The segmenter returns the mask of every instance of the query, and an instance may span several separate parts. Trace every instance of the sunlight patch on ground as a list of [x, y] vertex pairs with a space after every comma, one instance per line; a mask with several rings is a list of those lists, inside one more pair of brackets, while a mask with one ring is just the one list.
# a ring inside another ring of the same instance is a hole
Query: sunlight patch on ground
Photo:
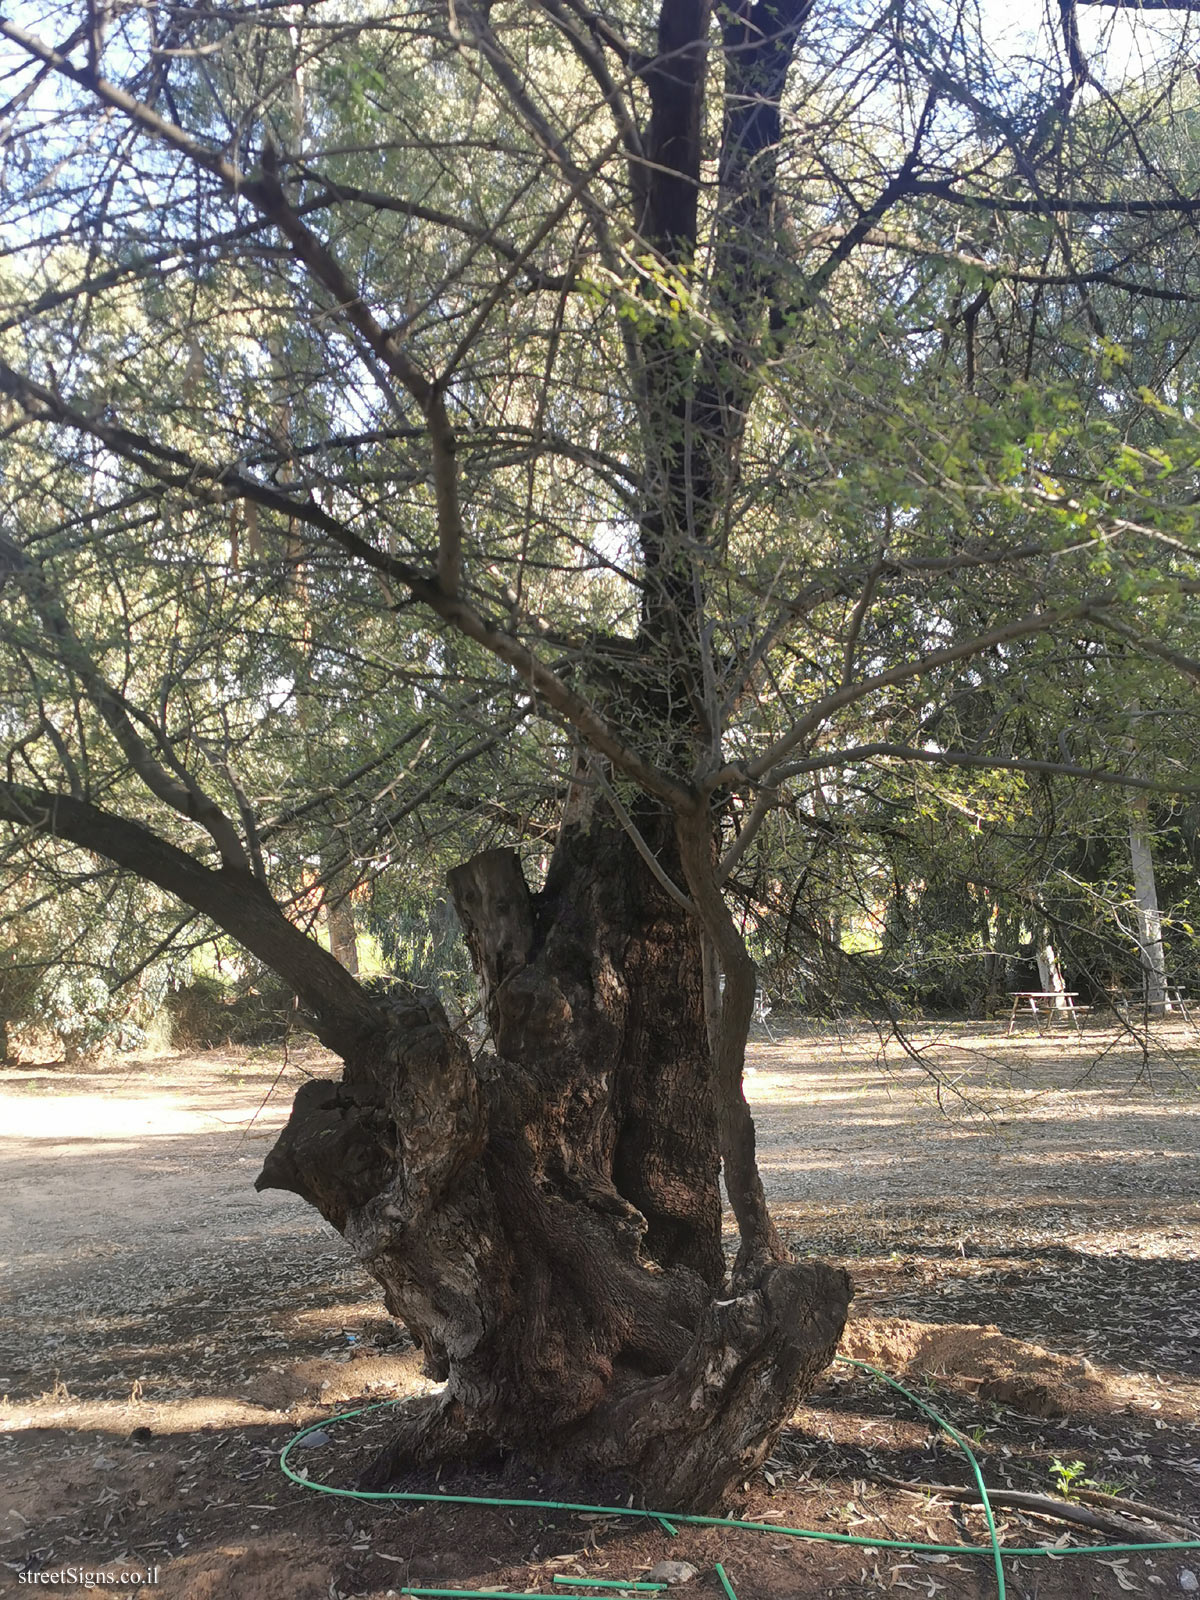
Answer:
[[339, 1300], [337, 1304], [326, 1307], [315, 1307], [289, 1314], [284, 1325], [290, 1331], [299, 1333], [340, 1332], [353, 1318], [360, 1317], [379, 1316], [381, 1308], [379, 1295], [374, 1295], [368, 1298], [357, 1301], [346, 1299]]
[[261, 1097], [238, 1104], [226, 1102], [216, 1111], [197, 1105], [191, 1097], [173, 1092], [155, 1092], [142, 1089], [131, 1095], [115, 1095], [110, 1092], [53, 1095], [45, 1098], [0, 1094], [0, 1140], [33, 1139], [61, 1142], [78, 1139], [104, 1141], [238, 1130], [265, 1123], [277, 1128], [287, 1119], [287, 1102], [260, 1107]]

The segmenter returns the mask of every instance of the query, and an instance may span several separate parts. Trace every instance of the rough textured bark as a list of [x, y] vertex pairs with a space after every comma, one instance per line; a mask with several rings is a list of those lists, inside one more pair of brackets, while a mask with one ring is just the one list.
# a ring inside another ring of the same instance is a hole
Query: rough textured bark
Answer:
[[451, 888], [480, 977], [494, 1047], [473, 1059], [433, 999], [397, 989], [379, 1002], [388, 1020], [375, 1045], [349, 1060], [342, 1083], [307, 1083], [258, 1183], [303, 1194], [342, 1232], [423, 1347], [428, 1368], [447, 1388], [405, 1413], [396, 1440], [370, 1474], [377, 1483], [407, 1467], [509, 1446], [578, 1474], [619, 1470], [652, 1505], [716, 1506], [765, 1453], [795, 1404], [833, 1353], [851, 1293], [846, 1275], [818, 1264], [767, 1263], [723, 1299], [717, 1105], [708, 1051], [698, 930], [645, 869], [625, 834], [610, 823], [564, 830], [543, 890], [531, 894], [512, 851], [488, 851], [451, 873]]

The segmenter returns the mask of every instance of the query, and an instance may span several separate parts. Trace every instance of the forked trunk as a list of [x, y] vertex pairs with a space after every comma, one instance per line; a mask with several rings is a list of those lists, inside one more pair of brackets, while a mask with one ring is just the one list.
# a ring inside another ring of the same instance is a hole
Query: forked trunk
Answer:
[[[402, 1413], [396, 1445], [375, 1466], [376, 1482], [410, 1465], [467, 1457], [503, 1445], [575, 1474], [619, 1470], [648, 1503], [665, 1509], [715, 1507], [767, 1453], [780, 1427], [835, 1350], [851, 1291], [845, 1274], [820, 1264], [767, 1263], [724, 1300], [717, 1117], [709, 1060], [698, 933], [692, 920], [656, 883], [621, 830], [596, 823], [565, 830], [542, 892], [530, 893], [514, 852], [489, 851], [451, 873], [451, 886], [483, 988], [494, 1047], [473, 1059], [433, 998], [395, 991], [379, 1002], [383, 1021], [376, 1043], [350, 1057], [342, 1082], [307, 1083], [258, 1183], [301, 1193], [342, 1231], [424, 1349], [428, 1369], [447, 1385]], [[654, 843], [666, 859], [672, 847], [666, 830]]]

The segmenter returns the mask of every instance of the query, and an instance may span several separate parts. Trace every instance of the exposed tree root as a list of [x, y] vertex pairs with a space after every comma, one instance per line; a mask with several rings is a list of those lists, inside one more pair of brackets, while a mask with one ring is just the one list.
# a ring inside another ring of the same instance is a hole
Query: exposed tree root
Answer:
[[471, 1425], [462, 1406], [442, 1393], [415, 1397], [395, 1412], [393, 1435], [360, 1475], [357, 1487], [366, 1490], [382, 1490], [409, 1471], [430, 1469], [449, 1464], [469, 1464], [495, 1452], [495, 1439], [487, 1430]]
[[[667, 1376], [640, 1384], [596, 1408], [585, 1424], [575, 1448], [590, 1468], [623, 1472], [638, 1482], [650, 1504], [662, 1509], [717, 1510], [769, 1454], [781, 1428], [834, 1354], [853, 1290], [847, 1273], [818, 1262], [769, 1266], [756, 1287], [729, 1300], [712, 1302], [703, 1313], [695, 1339], [683, 1360]], [[564, 1459], [575, 1453], [569, 1444]]]

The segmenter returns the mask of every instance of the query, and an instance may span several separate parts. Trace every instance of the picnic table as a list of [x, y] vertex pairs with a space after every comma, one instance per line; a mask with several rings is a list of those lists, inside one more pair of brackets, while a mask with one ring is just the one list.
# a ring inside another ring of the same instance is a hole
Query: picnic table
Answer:
[[[1148, 1015], [1148, 1005], [1145, 987], [1138, 993], [1116, 987], [1108, 990], [1109, 999], [1117, 1016], [1127, 1022], [1133, 1011], [1139, 1009]], [[1194, 1031], [1200, 1032], [1188, 1007], [1195, 1008], [1195, 999], [1190, 999], [1181, 986], [1168, 983], [1163, 985], [1163, 991], [1167, 1013], [1178, 1013]]]
[[1068, 1017], [1080, 1035], [1079, 1012], [1084, 1009], [1076, 1007], [1075, 1002], [1078, 997], [1078, 991], [1009, 991], [1009, 997], [1012, 1001], [1007, 1035], [1011, 1035], [1020, 1010], [1026, 1005], [1037, 1022], [1040, 1031], [1044, 1031], [1056, 1015]]

